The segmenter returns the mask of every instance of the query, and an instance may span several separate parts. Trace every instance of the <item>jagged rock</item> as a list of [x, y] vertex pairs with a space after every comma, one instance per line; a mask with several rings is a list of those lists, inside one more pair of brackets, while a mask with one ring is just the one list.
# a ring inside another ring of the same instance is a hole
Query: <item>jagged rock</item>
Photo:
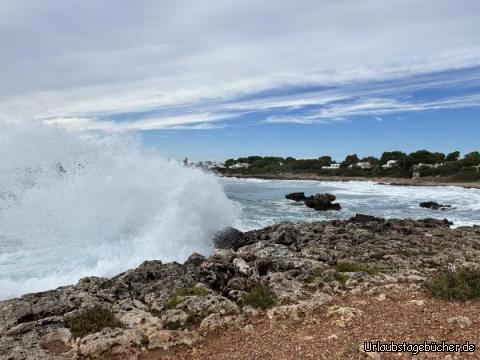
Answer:
[[384, 223], [385, 221], [385, 219], [379, 218], [374, 216], [362, 214], [357, 213], [356, 215], [348, 220], [349, 222], [356, 223], [364, 224], [370, 222], [375, 222]]
[[420, 207], [435, 210], [445, 210], [451, 208], [451, 205], [446, 205], [440, 204], [436, 202], [432, 201], [429, 201], [425, 202], [421, 202], [419, 205]]
[[[224, 238], [225, 248], [217, 249], [208, 258], [194, 253], [184, 264], [146, 261], [137, 268], [122, 273], [110, 279], [95, 277], [81, 279], [77, 284], [0, 302], [0, 359], [63, 359], [80, 354], [85, 358], [97, 359], [120, 358], [134, 359], [146, 349], [161, 349], [180, 344], [191, 344], [197, 335], [193, 330], [201, 328], [207, 330], [232, 326], [243, 326], [242, 319], [259, 314], [260, 310], [243, 303], [248, 293], [258, 284], [266, 284], [277, 297], [277, 307], [267, 310], [269, 318], [300, 318], [313, 309], [325, 306], [322, 296], [351, 293], [365, 294], [372, 288], [382, 288], [386, 301], [390, 301], [388, 290], [402, 283], [420, 286], [429, 280], [437, 271], [450, 266], [459, 268], [467, 264], [478, 264], [480, 260], [480, 227], [463, 227], [451, 229], [449, 220], [426, 219], [422, 220], [387, 220], [358, 214], [350, 220], [322, 221], [310, 223], [284, 223], [240, 234], [235, 230]], [[75, 341], [64, 320], [89, 308], [97, 306], [110, 309], [124, 327], [112, 329], [107, 328]], [[357, 309], [330, 308], [330, 313], [340, 325], [345, 325], [352, 316], [359, 316]], [[337, 272], [335, 267], [340, 261], [362, 266], [352, 272]], [[451, 327], [467, 326], [468, 321], [450, 320]], [[166, 302], [176, 297], [172, 308], [166, 309]], [[368, 272], [369, 267], [378, 267], [378, 272]]]
[[219, 249], [232, 249], [236, 250], [240, 247], [246, 244], [246, 240], [243, 233], [236, 229], [232, 227], [228, 227], [214, 235], [214, 246]]
[[310, 314], [319, 309], [331, 300], [331, 296], [321, 293], [320, 294], [316, 294], [308, 301], [300, 301], [296, 304], [288, 305], [284, 305], [278, 306], [268, 310], [266, 314], [270, 320], [276, 320], [285, 319], [298, 320], [308, 314]]
[[292, 192], [294, 193], [290, 193], [285, 196], [286, 198], [287, 199], [292, 200], [298, 202], [303, 201], [307, 198], [306, 197], [304, 192]]
[[318, 211], [335, 210], [340, 210], [341, 208], [340, 204], [336, 203], [332, 203], [336, 198], [334, 195], [327, 193], [323, 194], [316, 194], [305, 199], [305, 205], [310, 208], [312, 208]]
[[334, 321], [337, 326], [343, 327], [350, 321], [354, 318], [362, 315], [363, 313], [362, 311], [356, 308], [350, 307], [331, 306], [327, 310], [327, 316], [332, 317], [337, 317], [337, 320]]

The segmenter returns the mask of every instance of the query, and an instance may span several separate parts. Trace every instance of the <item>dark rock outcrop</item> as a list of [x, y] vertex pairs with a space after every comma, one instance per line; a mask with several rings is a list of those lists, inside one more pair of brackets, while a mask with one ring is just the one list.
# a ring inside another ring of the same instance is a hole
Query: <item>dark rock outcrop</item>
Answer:
[[287, 199], [292, 200], [298, 202], [303, 201], [307, 198], [306, 197], [304, 192], [292, 192], [294, 193], [290, 193], [285, 196], [286, 198]]
[[428, 202], [423, 202], [419, 204], [420, 207], [435, 210], [446, 210], [451, 208], [451, 205], [447, 205], [436, 203], [438, 202], [430, 201], [426, 201]]
[[242, 232], [232, 227], [228, 227], [215, 234], [214, 239], [214, 246], [219, 249], [232, 249], [237, 250], [240, 246], [246, 245], [247, 241], [244, 236]]
[[305, 199], [305, 205], [310, 208], [312, 208], [318, 211], [335, 210], [340, 210], [341, 208], [340, 204], [332, 202], [337, 198], [334, 195], [327, 193], [323, 194], [316, 194]]
[[318, 211], [335, 210], [340, 210], [341, 208], [340, 204], [332, 202], [337, 198], [333, 195], [328, 193], [322, 194], [317, 194], [307, 197], [305, 196], [304, 192], [294, 192], [286, 195], [286, 198], [294, 201], [299, 202], [303, 201], [307, 207], [312, 208]]

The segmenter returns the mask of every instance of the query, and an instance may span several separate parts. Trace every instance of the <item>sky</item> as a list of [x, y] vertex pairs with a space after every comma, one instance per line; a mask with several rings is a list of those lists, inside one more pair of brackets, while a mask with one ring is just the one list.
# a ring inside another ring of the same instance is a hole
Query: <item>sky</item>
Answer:
[[377, 156], [387, 150], [412, 151], [422, 149], [447, 152], [458, 150], [464, 153], [480, 149], [480, 41], [480, 2], [476, 0], [340, 0], [336, 1], [308, 0], [225, 0], [221, 1], [169, 0], [85, 0], [79, 1], [49, 0], [3, 0], [0, 9], [0, 120], [40, 122], [52, 126], [63, 126], [75, 131], [111, 134], [125, 133], [140, 137], [146, 146], [156, 147], [170, 157], [213, 160], [252, 155], [269, 155], [313, 158], [328, 154], [339, 160], [352, 153]]

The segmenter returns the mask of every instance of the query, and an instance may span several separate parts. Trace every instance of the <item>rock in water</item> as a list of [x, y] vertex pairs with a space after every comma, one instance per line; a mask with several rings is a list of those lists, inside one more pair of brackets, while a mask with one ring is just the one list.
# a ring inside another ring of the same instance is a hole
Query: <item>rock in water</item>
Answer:
[[335, 210], [340, 210], [341, 208], [340, 204], [336, 203], [332, 203], [336, 198], [334, 195], [327, 193], [323, 194], [316, 194], [305, 199], [305, 203], [307, 207], [312, 208], [318, 211]]
[[436, 202], [432, 201], [427, 201], [429, 202], [424, 202], [420, 203], [419, 207], [435, 210], [445, 210], [451, 208], [451, 205], [446, 205], [440, 204]]
[[232, 249], [236, 250], [240, 247], [246, 244], [246, 240], [242, 232], [232, 227], [228, 227], [215, 234], [214, 239], [214, 246], [219, 249]]
[[293, 200], [297, 202], [303, 201], [307, 198], [306, 197], [304, 192], [292, 192], [294, 193], [290, 193], [285, 196], [287, 198], [285, 199]]

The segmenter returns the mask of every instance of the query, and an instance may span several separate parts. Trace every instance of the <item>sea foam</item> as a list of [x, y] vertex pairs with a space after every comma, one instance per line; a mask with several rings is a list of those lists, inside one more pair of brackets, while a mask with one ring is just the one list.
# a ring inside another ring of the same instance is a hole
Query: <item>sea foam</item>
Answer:
[[193, 251], [206, 254], [211, 251], [213, 233], [237, 220], [239, 209], [226, 196], [221, 185], [215, 177], [198, 170], [184, 167], [174, 161], [167, 160], [156, 151], [145, 149], [137, 138], [122, 135], [110, 136], [75, 132], [51, 126], [9, 122], [1, 124], [0, 141], [0, 298], [8, 298], [28, 292], [44, 290], [75, 282], [82, 276], [109, 276], [136, 266], [146, 259], [159, 259], [163, 261], [184, 261]]

